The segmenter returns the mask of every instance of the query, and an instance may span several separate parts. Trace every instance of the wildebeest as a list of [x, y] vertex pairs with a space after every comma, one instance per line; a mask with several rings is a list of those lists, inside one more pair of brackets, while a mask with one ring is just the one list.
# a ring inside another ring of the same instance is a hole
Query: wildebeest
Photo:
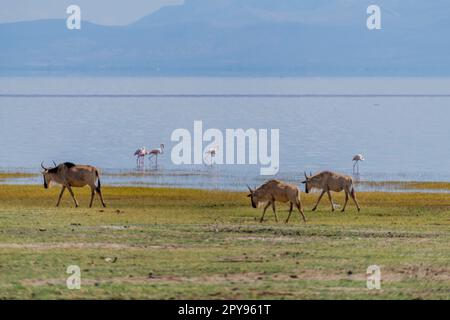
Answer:
[[[45, 168], [42, 162], [41, 167], [45, 170], [42, 172], [44, 180], [44, 187], [47, 189], [52, 181], [63, 186], [56, 206], [58, 207], [66, 187], [67, 188], [77, 208], [79, 205], [72, 190], [72, 187], [83, 187], [87, 185], [91, 188], [91, 198], [89, 207], [92, 207], [95, 192], [97, 192], [104, 208], [106, 206], [103, 199], [99, 174], [98, 170], [95, 167], [87, 165], [76, 165], [70, 162], [66, 162], [51, 168]], [[95, 184], [97, 180], [98, 182], [97, 187]]]
[[332, 211], [335, 210], [333, 201], [331, 195], [330, 191], [338, 192], [345, 191], [345, 202], [343, 207], [342, 212], [344, 212], [350, 195], [355, 203], [358, 210], [360, 212], [360, 207], [356, 198], [352, 177], [328, 171], [324, 171], [317, 174], [308, 176], [304, 173], [306, 180], [302, 182], [305, 186], [305, 192], [308, 193], [312, 188], [323, 190], [315, 206], [312, 210], [315, 211], [324, 194], [327, 193], [332, 207]]
[[250, 192], [251, 193], [247, 196], [251, 198], [252, 207], [257, 208], [260, 203], [267, 203], [264, 208], [263, 213], [261, 217], [260, 222], [262, 222], [267, 208], [271, 205], [275, 216], [275, 220], [278, 222], [275, 206], [275, 201], [282, 202], [290, 202], [289, 214], [285, 222], [288, 223], [294, 206], [295, 205], [302, 217], [306, 223], [306, 219], [302, 207], [300, 196], [300, 190], [294, 185], [285, 183], [278, 180], [269, 180], [255, 190], [253, 190], [248, 186], [247, 186]]

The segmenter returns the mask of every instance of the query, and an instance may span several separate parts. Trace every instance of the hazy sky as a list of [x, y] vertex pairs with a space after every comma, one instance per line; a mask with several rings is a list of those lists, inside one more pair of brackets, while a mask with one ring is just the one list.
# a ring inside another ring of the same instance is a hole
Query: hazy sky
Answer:
[[82, 10], [82, 19], [99, 24], [106, 25], [124, 25], [133, 22], [165, 5], [181, 4], [184, 0], [0, 0], [0, 23], [22, 21], [55, 18], [67, 18], [66, 9], [69, 5], [74, 4], [79, 5]]
[[[330, 21], [341, 21], [345, 22], [357, 16], [361, 16], [361, 21], [365, 24], [366, 14], [364, 6], [371, 4], [378, 4], [382, 9], [384, 19], [394, 18], [397, 22], [402, 17], [409, 26], [412, 22], [417, 25], [448, 19], [450, 6], [450, 0], [318, 0], [194, 0], [185, 0], [204, 5], [214, 7], [211, 2], [217, 2], [220, 11], [220, 3], [229, 1], [230, 2], [262, 8], [269, 7], [278, 8], [272, 12], [272, 16], [279, 15], [279, 19], [326, 24]], [[132, 23], [166, 5], [176, 5], [183, 4], [184, 0], [0, 0], [0, 23], [55, 18], [67, 18], [66, 10], [69, 5], [76, 4], [81, 7], [82, 20], [104, 25], [124, 25]], [[192, 12], [193, 17], [200, 12]], [[238, 21], [239, 17], [231, 17]], [[207, 15], [209, 11], [202, 12]]]

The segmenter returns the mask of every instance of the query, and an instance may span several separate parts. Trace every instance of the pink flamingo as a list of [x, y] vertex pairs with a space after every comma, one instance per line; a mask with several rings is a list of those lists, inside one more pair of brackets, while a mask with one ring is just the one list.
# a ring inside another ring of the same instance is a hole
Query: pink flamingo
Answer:
[[154, 156], [156, 160], [156, 169], [158, 166], [158, 155], [162, 155], [164, 153], [164, 149], [165, 147], [163, 143], [162, 145], [161, 143], [160, 148], [157, 148], [150, 151], [148, 151], [148, 153], [150, 156], [150, 161]]
[[208, 149], [205, 153], [205, 163], [208, 159], [209, 157], [211, 167], [213, 164], [213, 157], [215, 157], [219, 149], [219, 147], [218, 145], [214, 145], [209, 148]]
[[142, 147], [135, 151], [134, 156], [136, 156], [136, 162], [137, 166], [143, 166], [144, 164], [145, 157], [148, 153], [148, 150], [146, 150], [146, 147]]

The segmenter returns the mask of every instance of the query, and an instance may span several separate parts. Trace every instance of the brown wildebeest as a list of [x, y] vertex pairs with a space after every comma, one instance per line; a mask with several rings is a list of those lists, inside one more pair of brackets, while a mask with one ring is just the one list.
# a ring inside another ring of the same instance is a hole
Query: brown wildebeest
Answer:
[[327, 193], [332, 207], [332, 211], [335, 210], [333, 201], [331, 195], [330, 191], [338, 192], [345, 191], [345, 202], [343, 207], [342, 212], [344, 212], [350, 195], [355, 203], [358, 210], [360, 212], [360, 207], [356, 198], [352, 177], [340, 174], [327, 171], [324, 171], [317, 174], [308, 176], [304, 173], [306, 180], [302, 182], [305, 186], [305, 192], [308, 193], [312, 188], [323, 190], [315, 206], [312, 210], [315, 211], [324, 194]]
[[300, 192], [296, 185], [289, 184], [285, 183], [278, 180], [269, 180], [255, 190], [253, 190], [248, 186], [250, 193], [247, 197], [251, 197], [252, 208], [257, 208], [260, 202], [261, 203], [267, 202], [260, 220], [262, 223], [267, 208], [271, 205], [274, 213], [276, 222], [278, 222], [275, 206], [275, 201], [282, 202], [290, 202], [289, 214], [285, 222], [288, 223], [293, 209], [293, 205], [295, 205], [302, 217], [305, 223], [306, 219], [302, 207], [300, 196]]
[[[45, 168], [41, 162], [41, 167], [45, 170], [42, 172], [44, 180], [44, 187], [47, 189], [52, 181], [63, 186], [56, 206], [58, 207], [66, 187], [73, 198], [76, 207], [80, 206], [79, 205], [72, 190], [72, 187], [83, 187], [87, 185], [91, 187], [91, 198], [89, 207], [92, 207], [95, 192], [97, 192], [100, 198], [103, 207], [106, 207], [102, 196], [100, 179], [98, 170], [95, 167], [87, 165], [76, 165], [69, 162], [67, 162], [57, 165], [53, 168]], [[98, 186], [94, 185], [98, 180]]]

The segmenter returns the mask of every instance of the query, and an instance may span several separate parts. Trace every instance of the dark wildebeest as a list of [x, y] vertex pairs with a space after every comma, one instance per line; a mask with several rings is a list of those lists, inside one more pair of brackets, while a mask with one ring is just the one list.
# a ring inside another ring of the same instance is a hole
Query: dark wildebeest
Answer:
[[[59, 206], [61, 199], [66, 188], [67, 188], [73, 199], [76, 207], [79, 205], [72, 190], [72, 187], [83, 187], [87, 185], [91, 188], [91, 198], [89, 207], [92, 207], [95, 192], [97, 192], [100, 198], [103, 207], [106, 207], [103, 198], [101, 190], [101, 185], [98, 171], [95, 167], [87, 165], [76, 165], [69, 162], [67, 162], [57, 165], [53, 168], [45, 168], [42, 162], [41, 167], [45, 170], [42, 172], [44, 180], [44, 187], [47, 189], [52, 181], [63, 186], [57, 203], [57, 207]], [[98, 186], [94, 185], [98, 180]]]
[[276, 221], [278, 222], [275, 206], [275, 201], [282, 202], [290, 202], [289, 214], [285, 222], [288, 223], [293, 209], [293, 205], [295, 205], [302, 217], [305, 222], [306, 222], [300, 198], [300, 192], [296, 185], [289, 184], [276, 180], [270, 180], [265, 183], [255, 190], [253, 190], [248, 186], [250, 193], [247, 197], [251, 197], [252, 208], [257, 208], [259, 204], [267, 202], [260, 220], [262, 223], [267, 208], [271, 205], [275, 216]]
[[333, 201], [331, 195], [330, 191], [338, 192], [345, 191], [345, 202], [343, 207], [342, 212], [344, 212], [350, 195], [355, 203], [358, 210], [360, 212], [360, 207], [356, 198], [352, 177], [340, 174], [326, 171], [313, 175], [308, 176], [304, 173], [306, 180], [302, 182], [305, 186], [305, 192], [308, 193], [312, 188], [323, 190], [315, 206], [312, 210], [315, 211], [324, 194], [327, 193], [332, 207], [332, 211], [335, 210]]

